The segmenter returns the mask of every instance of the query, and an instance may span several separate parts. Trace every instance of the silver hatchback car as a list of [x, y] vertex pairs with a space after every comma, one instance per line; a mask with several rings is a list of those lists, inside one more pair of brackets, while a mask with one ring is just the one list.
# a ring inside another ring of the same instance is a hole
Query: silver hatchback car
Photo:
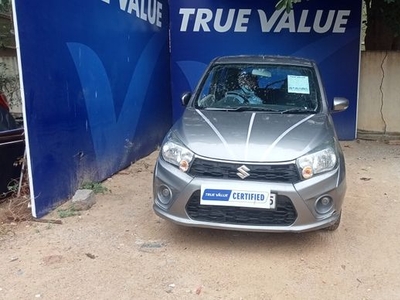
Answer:
[[174, 125], [165, 137], [155, 166], [153, 187], [154, 199], [153, 209], [157, 215], [181, 225], [235, 230], [277, 232], [300, 232], [321, 229], [335, 230], [339, 226], [346, 187], [344, 157], [334, 127], [330, 113], [342, 111], [348, 107], [348, 100], [343, 98], [333, 98], [333, 107], [329, 109], [322, 81], [315, 62], [298, 58], [274, 56], [231, 56], [214, 59], [205, 72], [193, 94], [187, 93], [181, 99], [186, 108], [181, 118]]

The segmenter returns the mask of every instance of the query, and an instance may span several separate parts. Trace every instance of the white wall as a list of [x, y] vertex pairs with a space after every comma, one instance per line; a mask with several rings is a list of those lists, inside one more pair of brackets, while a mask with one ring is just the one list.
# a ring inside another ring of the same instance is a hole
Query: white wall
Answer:
[[360, 88], [358, 108], [358, 122], [357, 126], [360, 133], [371, 133], [387, 135], [396, 135], [400, 134], [400, 52], [372, 51], [362, 52], [361, 62], [360, 83]]

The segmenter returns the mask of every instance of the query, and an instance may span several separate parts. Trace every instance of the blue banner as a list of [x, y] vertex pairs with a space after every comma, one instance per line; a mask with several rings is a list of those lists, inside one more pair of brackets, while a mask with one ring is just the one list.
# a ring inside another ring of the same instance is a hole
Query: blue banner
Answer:
[[294, 56], [314, 59], [319, 66], [325, 85], [327, 95], [330, 102], [337, 96], [349, 98], [350, 106], [345, 112], [334, 115], [335, 125], [340, 139], [349, 140], [354, 139], [356, 134], [356, 125], [360, 47], [361, 13], [362, 0], [349, 1], [345, 0], [328, 1], [312, 0], [295, 4], [293, 11], [275, 10], [276, 1], [254, 0], [247, 1], [233, 0], [208, 1], [204, 0], [175, 0], [170, 2], [171, 24], [171, 62], [173, 113], [174, 120], [178, 119], [184, 110], [179, 99], [184, 92], [193, 91], [201, 75], [210, 61], [217, 56], [245, 54]]
[[169, 24], [169, 9], [167, 1], [161, 0], [134, 1], [116, 0], [56, 1], [52, 0], [34, 1], [15, 0], [15, 11], [23, 81], [29, 164], [31, 172], [31, 194], [33, 201], [33, 216], [41, 217], [57, 203], [67, 200], [83, 182], [101, 181], [154, 150], [170, 126], [172, 117], [170, 91], [168, 34]]
[[[34, 216], [41, 217], [56, 204], [69, 198], [84, 181], [100, 181], [154, 150], [171, 124], [171, 119], [179, 118], [183, 110], [179, 100], [182, 93], [193, 89], [209, 62], [216, 56], [236, 54], [272, 54], [300, 56], [316, 60], [320, 68], [329, 100], [337, 95], [350, 99], [350, 107], [346, 112], [333, 116], [340, 139], [354, 139], [356, 130], [361, 14], [361, 0], [351, 1], [303, 1], [295, 6], [295, 10], [289, 13], [274, 10], [275, 1], [255, 0], [250, 1], [228, 0], [213, 1], [195, 0], [175, 0], [170, 3], [164, 0], [147, 0], [139, 1], [117, 0], [57, 1], [47, 0], [36, 2], [14, 0], [17, 33], [22, 72], [25, 112], [25, 122]], [[168, 42], [169, 30], [171, 38]]]

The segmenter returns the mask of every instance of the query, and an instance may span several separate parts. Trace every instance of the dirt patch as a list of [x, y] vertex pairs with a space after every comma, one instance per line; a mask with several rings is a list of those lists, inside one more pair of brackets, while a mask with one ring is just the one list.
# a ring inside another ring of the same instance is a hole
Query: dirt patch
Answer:
[[2, 199], [0, 206], [0, 224], [4, 224], [12, 222], [18, 222], [31, 220], [32, 218], [30, 206], [30, 200], [28, 196], [22, 196], [18, 197], [14, 196], [6, 199]]
[[400, 226], [400, 146], [368, 141], [342, 143], [346, 158], [348, 190], [345, 201], [341, 226], [334, 232], [319, 231], [303, 234], [273, 234], [210, 230], [177, 226], [157, 217], [152, 210], [152, 174], [157, 152], [141, 160], [102, 183], [110, 192], [96, 195], [97, 203], [89, 210], [70, 217], [60, 219], [57, 209], [44, 218], [49, 220], [62, 220], [62, 224], [40, 223], [30, 221], [0, 225], [0, 274], [0, 299], [238, 299], [374, 299], [397, 299], [400, 294], [400, 263], [399, 236], [396, 229]]
[[[32, 219], [31, 211], [30, 206], [30, 199], [29, 184], [27, 178], [27, 172], [22, 172], [23, 174], [21, 182], [20, 181], [14, 180], [9, 183], [11, 196], [6, 198], [0, 198], [0, 225], [12, 222], [18, 222], [30, 220]], [[20, 188], [17, 187], [20, 185]]]

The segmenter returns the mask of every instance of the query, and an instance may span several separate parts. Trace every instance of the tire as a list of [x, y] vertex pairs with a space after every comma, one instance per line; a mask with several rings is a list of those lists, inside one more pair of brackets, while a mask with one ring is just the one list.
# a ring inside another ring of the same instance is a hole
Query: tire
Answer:
[[329, 231], [336, 231], [334, 230], [338, 229], [339, 226], [341, 221], [341, 211], [338, 218], [338, 219], [331, 225], [325, 228], [324, 230]]

